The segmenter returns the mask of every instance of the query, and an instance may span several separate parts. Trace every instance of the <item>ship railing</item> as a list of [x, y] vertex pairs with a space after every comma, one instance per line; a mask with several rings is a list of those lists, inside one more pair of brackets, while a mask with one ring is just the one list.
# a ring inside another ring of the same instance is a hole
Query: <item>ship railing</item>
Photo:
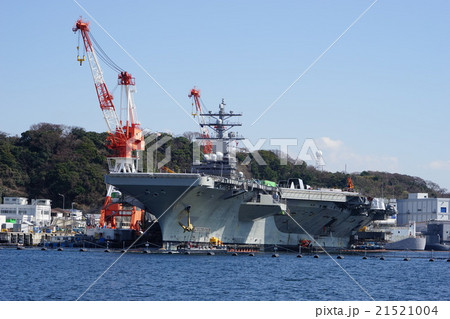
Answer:
[[346, 195], [339, 193], [323, 192], [315, 190], [303, 190], [297, 189], [293, 190], [287, 189], [282, 189], [282, 198], [289, 199], [294, 199], [313, 200], [320, 201], [322, 200], [340, 202], [346, 202], [347, 200]]
[[279, 188], [270, 186], [263, 185], [252, 180], [246, 180], [242, 179], [238, 180], [227, 178], [222, 177], [218, 177], [217, 180], [220, 183], [226, 184], [230, 184], [241, 187], [246, 190], [262, 190], [268, 193], [272, 193], [279, 190], [277, 189]]

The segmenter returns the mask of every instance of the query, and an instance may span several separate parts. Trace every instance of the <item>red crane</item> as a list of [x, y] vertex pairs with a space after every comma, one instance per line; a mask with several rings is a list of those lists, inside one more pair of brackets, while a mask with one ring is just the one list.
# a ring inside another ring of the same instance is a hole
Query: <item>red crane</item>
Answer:
[[194, 87], [188, 96], [189, 97], [193, 99], [193, 105], [195, 105], [196, 111], [197, 112], [193, 114], [194, 116], [198, 115], [198, 121], [200, 126], [201, 136], [202, 138], [206, 138], [206, 139], [202, 141], [202, 146], [204, 155], [205, 154], [211, 154], [213, 149], [212, 141], [207, 139], [210, 138], [208, 128], [205, 124], [205, 121], [203, 115], [202, 117], [203, 112], [202, 107], [200, 101], [200, 91], [196, 89]]
[[347, 189], [345, 190], [349, 191], [354, 192], [355, 190], [353, 182], [350, 176], [349, 178], [348, 176], [347, 181]]
[[[137, 151], [143, 151], [145, 146], [141, 128], [137, 118], [136, 109], [133, 98], [135, 80], [129, 73], [122, 70], [109, 59], [100, 47], [99, 54], [103, 61], [119, 72], [118, 79], [118, 84], [123, 87], [126, 95], [127, 107], [127, 119], [124, 125], [118, 116], [113, 101], [113, 97], [109, 92], [103, 77], [103, 73], [99, 63], [97, 55], [94, 49], [94, 44], [99, 47], [89, 30], [89, 23], [79, 19], [72, 30], [81, 34], [92, 75], [100, 106], [108, 128], [107, 147], [114, 152], [114, 156], [108, 157], [108, 163], [110, 172], [119, 173], [131, 173], [136, 172], [138, 161]], [[121, 216], [132, 218], [130, 228], [139, 231], [143, 213], [139, 208], [133, 207], [130, 209], [125, 209], [118, 199], [113, 199], [113, 193], [117, 192], [112, 185], [108, 185], [106, 197], [101, 211], [100, 226], [105, 227], [116, 228], [116, 217]], [[77, 58], [81, 66], [86, 57], [78, 55]]]
[[[98, 60], [97, 55], [94, 49], [89, 30], [89, 23], [85, 22], [80, 19], [76, 23], [73, 29], [74, 32], [80, 31], [82, 36], [86, 53], [91, 70], [101, 110], [102, 110], [107, 126], [109, 135], [108, 138], [108, 147], [114, 151], [118, 158], [133, 158], [132, 153], [137, 150], [144, 150], [144, 140], [136, 114], [136, 110], [131, 92], [134, 91], [130, 88], [135, 86], [135, 80], [129, 73], [124, 71], [117, 67], [121, 71], [118, 76], [118, 84], [125, 86], [127, 94], [128, 106], [128, 114], [125, 126], [117, 115], [113, 101], [113, 97], [109, 92], [103, 77], [103, 73]], [[85, 60], [78, 57], [77, 60], [81, 63]], [[135, 168], [131, 170], [135, 171]]]

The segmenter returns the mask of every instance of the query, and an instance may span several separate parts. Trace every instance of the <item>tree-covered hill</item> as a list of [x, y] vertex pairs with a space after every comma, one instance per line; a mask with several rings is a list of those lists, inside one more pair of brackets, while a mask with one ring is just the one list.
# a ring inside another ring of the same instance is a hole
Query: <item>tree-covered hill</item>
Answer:
[[[106, 190], [103, 177], [107, 172], [106, 157], [110, 151], [105, 147], [106, 133], [87, 132], [83, 128], [41, 123], [33, 126], [19, 137], [0, 132], [0, 196], [21, 196], [29, 198], [50, 198], [55, 206], [62, 207], [62, 194], [64, 195], [66, 208], [70, 208], [73, 201], [75, 207], [86, 210], [99, 208], [103, 201]], [[359, 173], [347, 174], [340, 172], [334, 173], [318, 170], [305, 164], [295, 165], [290, 161], [285, 165], [281, 165], [278, 157], [274, 151], [263, 150], [258, 152], [267, 165], [258, 165], [252, 157], [248, 165], [241, 164], [249, 154], [237, 153], [238, 168], [248, 178], [263, 179], [275, 181], [285, 180], [292, 177], [302, 178], [306, 184], [316, 187], [330, 187], [345, 188], [347, 184], [347, 177], [351, 176], [356, 189], [368, 196], [378, 197], [405, 198], [408, 192], [426, 192], [435, 197], [450, 197], [449, 193], [434, 183], [417, 177], [392, 173], [366, 171]], [[165, 165], [176, 172], [189, 172], [192, 161], [192, 145], [190, 140], [193, 135], [188, 132], [183, 136], [166, 138], [167, 141], [158, 148], [157, 160], [162, 160], [167, 152], [171, 154], [171, 161]], [[146, 153], [143, 154], [144, 169], [146, 170]], [[158, 137], [160, 141], [167, 135], [164, 134]]]
[[62, 207], [63, 198], [60, 194], [64, 195], [66, 208], [71, 206], [72, 201], [83, 208], [100, 205], [105, 192], [105, 185], [102, 179], [107, 170], [106, 157], [108, 151], [104, 145], [106, 133], [87, 132], [81, 128], [43, 123], [33, 126], [19, 137], [12, 137], [0, 132], [0, 193], [4, 196], [23, 196], [29, 198], [50, 198], [56, 206]]

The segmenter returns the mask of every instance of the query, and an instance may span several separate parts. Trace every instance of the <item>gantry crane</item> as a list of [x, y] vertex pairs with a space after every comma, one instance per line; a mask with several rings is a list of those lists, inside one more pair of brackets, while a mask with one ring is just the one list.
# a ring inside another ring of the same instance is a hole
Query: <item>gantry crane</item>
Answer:
[[[87, 56], [99, 102], [108, 130], [107, 147], [113, 151], [114, 155], [108, 158], [108, 164], [110, 173], [132, 173], [136, 172], [139, 157], [136, 151], [144, 151], [144, 139], [137, 116], [133, 96], [135, 89], [135, 80], [132, 75], [118, 67], [104, 52], [92, 36], [89, 29], [89, 22], [78, 19], [72, 30], [75, 32], [79, 31], [83, 40], [85, 52]], [[101, 212], [100, 227], [116, 228], [116, 217], [122, 216], [131, 218], [130, 228], [140, 232], [140, 226], [143, 216], [143, 211], [138, 208], [125, 209], [120, 201], [112, 196], [117, 192], [112, 185], [107, 185], [107, 194]], [[126, 121], [124, 125], [118, 116], [113, 101], [113, 97], [109, 92], [103, 77], [103, 73], [98, 60], [94, 45], [96, 46], [100, 57], [103, 61], [117, 71], [119, 71], [118, 80], [118, 85], [122, 86], [127, 103], [126, 112]], [[81, 57], [78, 53], [77, 59], [81, 66], [86, 56]], [[77, 48], [79, 51], [79, 44]]]
[[205, 121], [203, 115], [202, 117], [203, 112], [202, 107], [200, 101], [200, 91], [198, 90], [194, 87], [188, 96], [189, 97], [193, 99], [193, 105], [195, 105], [196, 111], [196, 113], [193, 113], [193, 117], [198, 116], [198, 123], [200, 127], [201, 132], [201, 136], [204, 140], [202, 142], [202, 150], [204, 154], [211, 154], [213, 150], [213, 146], [211, 140], [209, 140], [210, 136], [208, 128], [205, 124]]

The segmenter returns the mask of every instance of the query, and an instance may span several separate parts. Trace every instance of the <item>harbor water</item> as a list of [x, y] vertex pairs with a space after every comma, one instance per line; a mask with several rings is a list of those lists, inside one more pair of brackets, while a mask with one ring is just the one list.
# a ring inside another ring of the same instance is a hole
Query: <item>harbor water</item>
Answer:
[[[431, 252], [395, 252], [380, 254], [368, 254], [365, 260], [362, 255], [344, 255], [344, 259], [331, 258], [322, 253], [318, 259], [309, 254], [297, 259], [297, 254], [279, 253], [279, 258], [273, 258], [271, 253], [258, 253], [252, 257], [245, 254], [234, 256], [229, 254], [223, 255], [146, 254], [126, 253], [118, 260], [120, 253], [106, 253], [102, 250], [83, 252], [67, 249], [63, 251], [52, 250], [0, 248], [0, 265], [3, 271], [0, 297], [1, 301], [32, 300], [110, 300], [175, 301], [202, 300], [235, 301], [262, 300], [285, 301], [368, 300], [446, 300], [450, 300], [450, 271], [449, 252], [433, 252], [434, 262], [430, 262]], [[98, 277], [110, 267], [108, 271], [98, 280]], [[98, 282], [86, 291], [97, 278]], [[382, 255], [386, 260], [379, 260]]]

